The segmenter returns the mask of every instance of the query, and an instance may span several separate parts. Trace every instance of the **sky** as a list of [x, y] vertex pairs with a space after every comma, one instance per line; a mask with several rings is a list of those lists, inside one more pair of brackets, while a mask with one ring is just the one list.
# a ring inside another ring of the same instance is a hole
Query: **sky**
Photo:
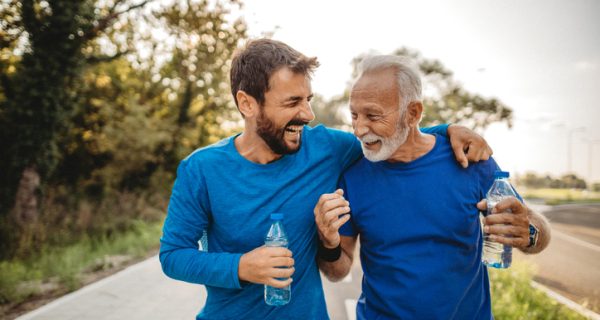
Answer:
[[288, 44], [307, 55], [319, 57], [321, 65], [313, 77], [313, 91], [328, 98], [343, 93], [350, 78], [352, 58], [362, 53], [371, 52], [386, 54], [404, 46], [419, 50], [426, 58], [439, 60], [454, 73], [454, 78], [470, 91], [488, 97], [496, 97], [514, 110], [514, 122], [511, 130], [504, 124], [493, 124], [482, 133], [494, 150], [494, 157], [503, 169], [516, 173], [533, 172], [559, 176], [571, 170], [585, 179], [600, 182], [600, 97], [600, 0], [531, 0], [389, 1], [375, 0], [363, 1], [307, 0], [297, 1], [275, 0], [245, 0], [242, 12], [252, 38], [269, 35]]

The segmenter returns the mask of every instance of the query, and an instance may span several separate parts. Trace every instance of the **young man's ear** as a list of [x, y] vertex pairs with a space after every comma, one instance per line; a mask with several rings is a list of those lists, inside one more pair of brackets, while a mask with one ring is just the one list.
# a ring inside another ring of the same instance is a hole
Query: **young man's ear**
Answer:
[[423, 113], [423, 106], [421, 102], [419, 101], [414, 101], [407, 106], [407, 121], [410, 126], [416, 126], [421, 120]]
[[256, 115], [258, 111], [258, 105], [257, 101], [253, 97], [242, 90], [238, 90], [236, 94], [236, 98], [238, 102], [238, 107], [240, 111], [245, 118], [252, 117]]

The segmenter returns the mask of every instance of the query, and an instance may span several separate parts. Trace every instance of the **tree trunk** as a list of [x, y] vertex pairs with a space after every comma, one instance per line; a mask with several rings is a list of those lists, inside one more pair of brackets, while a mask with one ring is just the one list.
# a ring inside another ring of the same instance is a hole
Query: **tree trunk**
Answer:
[[34, 166], [30, 166], [25, 168], [20, 179], [15, 199], [15, 205], [13, 209], [13, 216], [14, 220], [19, 226], [24, 227], [38, 220], [38, 198], [37, 193], [40, 183], [40, 178], [39, 174]]

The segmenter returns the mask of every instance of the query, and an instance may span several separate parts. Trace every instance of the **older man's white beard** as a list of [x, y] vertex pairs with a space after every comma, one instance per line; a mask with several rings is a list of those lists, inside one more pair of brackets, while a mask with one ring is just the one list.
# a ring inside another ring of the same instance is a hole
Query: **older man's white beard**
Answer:
[[[409, 127], [407, 126], [398, 125], [392, 137], [388, 138], [384, 138], [374, 134], [369, 133], [360, 138], [362, 150], [364, 155], [369, 161], [374, 162], [383, 161], [389, 159], [393, 154], [406, 140], [408, 136], [409, 132]], [[365, 146], [365, 143], [369, 143], [377, 140], [381, 140], [381, 148], [377, 151], [368, 150]]]

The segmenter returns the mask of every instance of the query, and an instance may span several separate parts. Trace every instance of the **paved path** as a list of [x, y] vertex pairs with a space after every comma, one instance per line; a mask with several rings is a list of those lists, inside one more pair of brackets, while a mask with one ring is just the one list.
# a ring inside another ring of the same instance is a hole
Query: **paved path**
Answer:
[[[103, 319], [127, 320], [180, 319], [193, 319], [207, 297], [203, 287], [169, 279], [163, 274], [157, 257], [153, 257], [102, 280], [63, 297], [19, 318], [24, 320], [29, 319], [67, 320], [76, 319], [96, 320]], [[563, 278], [579, 273], [587, 277], [582, 282], [594, 283], [593, 288], [599, 287], [595, 284], [600, 279], [598, 262], [600, 258], [593, 256], [597, 243], [588, 230], [582, 229], [596, 224], [587, 220], [576, 219], [577, 223], [570, 223], [571, 228], [576, 228], [580, 233], [560, 225], [569, 225], [565, 219], [566, 214], [557, 214], [551, 216], [553, 229], [555, 233], [551, 246], [542, 254], [528, 257], [540, 265], [539, 281], [550, 287], [553, 282], [541, 280], [550, 277], [544, 272], [563, 266], [568, 270], [558, 270], [554, 280], [564, 282]], [[356, 299], [360, 293], [360, 282], [363, 275], [357, 258], [350, 276], [340, 283], [333, 284], [323, 278], [324, 288], [329, 314], [332, 320], [354, 320]], [[579, 254], [585, 259], [580, 266], [571, 265]], [[562, 232], [583, 242], [560, 236], [556, 231]], [[592, 267], [591, 271], [578, 272], [580, 267]], [[591, 293], [593, 298], [598, 296], [597, 290]], [[568, 207], [566, 211], [573, 212], [575, 209]], [[551, 288], [560, 292], [560, 286]], [[560, 249], [570, 243], [571, 247]], [[576, 250], [589, 250], [582, 253]], [[552, 258], [555, 253], [560, 256]], [[597, 315], [591, 318], [597, 319]]]
[[[194, 319], [206, 298], [206, 292], [203, 286], [191, 284], [167, 278], [162, 272], [157, 256], [148, 259], [113, 275], [60, 298], [42, 307], [18, 318], [18, 320], [111, 320]], [[332, 320], [354, 320], [355, 298], [360, 294], [360, 281], [362, 273], [358, 263], [353, 271], [355, 278], [349, 277], [341, 283], [334, 284], [323, 279], [329, 314]]]
[[92, 284], [56, 300], [40, 308], [17, 319], [54, 320], [95, 320], [104, 319], [109, 320], [188, 319], [193, 319], [205, 300], [206, 294], [204, 287], [170, 279], [163, 275], [157, 256], [149, 259], [128, 268], [114, 275]]

